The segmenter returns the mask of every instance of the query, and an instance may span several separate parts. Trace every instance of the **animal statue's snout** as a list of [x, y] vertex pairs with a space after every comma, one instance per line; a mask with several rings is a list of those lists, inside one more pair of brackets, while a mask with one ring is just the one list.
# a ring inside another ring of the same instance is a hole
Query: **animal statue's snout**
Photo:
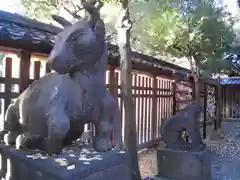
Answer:
[[60, 74], [70, 73], [69, 72], [69, 67], [65, 60], [65, 58], [64, 60], [62, 56], [59, 52], [58, 53], [59, 49], [55, 50], [55, 47], [50, 54], [48, 58], [47, 64], [50, 68], [54, 70]]

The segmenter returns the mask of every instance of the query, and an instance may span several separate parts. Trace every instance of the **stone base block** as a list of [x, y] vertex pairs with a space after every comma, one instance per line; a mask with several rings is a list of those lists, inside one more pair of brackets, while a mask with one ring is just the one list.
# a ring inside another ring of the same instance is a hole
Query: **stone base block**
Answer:
[[191, 151], [187, 151], [175, 150], [164, 148], [159, 148], [157, 152], [158, 170], [158, 176], [164, 178], [168, 179], [181, 180], [211, 180], [211, 153], [206, 149], [202, 151], [195, 152]]
[[52, 156], [44, 155], [37, 151], [28, 151], [16, 150], [16, 149], [6, 145], [0, 144], [0, 175], [1, 179], [10, 180], [114, 180], [131, 180], [130, 175], [127, 164], [127, 154], [123, 152], [119, 152], [111, 151], [112, 152], [99, 153], [89, 148], [80, 148], [79, 146], [75, 146], [64, 150], [64, 152], [58, 155]]

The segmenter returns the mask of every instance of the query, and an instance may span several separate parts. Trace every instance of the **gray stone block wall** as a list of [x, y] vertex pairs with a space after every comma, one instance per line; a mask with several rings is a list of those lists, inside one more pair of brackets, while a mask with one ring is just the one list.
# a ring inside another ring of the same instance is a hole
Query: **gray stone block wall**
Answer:
[[80, 148], [79, 146], [75, 146], [67, 149], [62, 153], [58, 155], [52, 156], [44, 155], [37, 151], [21, 151], [6, 145], [0, 144], [0, 162], [1, 178], [8, 180], [114, 180], [131, 180], [130, 175], [127, 164], [127, 160], [128, 156], [125, 152], [114, 152], [116, 151], [101, 153], [95, 152], [94, 150], [87, 148]]

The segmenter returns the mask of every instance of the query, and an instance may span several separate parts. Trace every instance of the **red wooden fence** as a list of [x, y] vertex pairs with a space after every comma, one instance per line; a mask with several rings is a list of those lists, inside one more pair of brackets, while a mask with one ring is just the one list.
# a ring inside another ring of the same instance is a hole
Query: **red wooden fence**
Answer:
[[[160, 134], [160, 128], [163, 121], [172, 116], [175, 111], [176, 105], [173, 87], [174, 81], [167, 78], [149, 74], [145, 74], [141, 72], [137, 72], [133, 71], [133, 95], [135, 104], [136, 116], [137, 140], [138, 148], [141, 149], [145, 148], [159, 141], [161, 137]], [[15, 98], [36, 79], [38, 79], [50, 70], [44, 61], [32, 61], [28, 62], [23, 60], [18, 61], [14, 61], [10, 58], [5, 58], [4, 65], [4, 73], [3, 77], [0, 77], [0, 83], [5, 86], [4, 90], [1, 89], [0, 97], [1, 101], [4, 105], [1, 112], [2, 118], [6, 109], [10, 103]], [[108, 88], [113, 95], [118, 98], [119, 106], [121, 110], [123, 123], [124, 125], [124, 110], [120, 87], [120, 79], [121, 73], [116, 67], [109, 67], [109, 69], [106, 73], [106, 83]], [[87, 124], [85, 130], [89, 132], [92, 130], [92, 126]], [[17, 77], [12, 77], [13, 72], [19, 76]], [[13, 86], [17, 85], [18, 87], [13, 92]]]

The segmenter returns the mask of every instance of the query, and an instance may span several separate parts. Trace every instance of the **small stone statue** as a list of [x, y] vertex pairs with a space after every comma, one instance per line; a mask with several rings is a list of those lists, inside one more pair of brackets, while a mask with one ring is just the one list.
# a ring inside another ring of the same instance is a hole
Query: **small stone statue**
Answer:
[[[166, 146], [166, 148], [175, 149], [187, 149], [185, 150], [195, 149], [193, 150], [205, 148], [205, 146], [202, 140], [200, 131], [200, 127], [199, 116], [203, 109], [200, 102], [194, 102], [186, 107], [186, 108], [182, 110], [175, 115], [171, 117], [166, 121], [163, 124], [161, 128], [161, 134], [164, 142]], [[189, 137], [190, 139], [191, 137], [191, 142], [186, 142], [182, 136], [182, 132], [187, 132]]]
[[17, 99], [14, 104], [10, 105], [7, 110], [4, 125], [4, 129], [1, 134], [6, 144], [16, 144], [16, 148], [38, 149], [42, 150], [50, 154], [55, 153], [60, 153], [65, 145], [69, 145], [80, 137], [84, 130], [84, 124], [92, 122], [95, 126], [96, 134], [93, 138], [93, 142], [94, 148], [98, 151], [107, 151], [113, 148], [111, 138], [111, 133], [115, 132], [115, 148], [119, 149], [121, 145], [121, 125], [120, 112], [117, 101], [108, 91], [105, 84], [105, 74], [108, 64], [108, 51], [107, 44], [105, 40], [105, 27], [104, 22], [100, 19], [99, 8], [92, 4], [84, 2], [82, 5], [91, 15], [90, 19], [83, 18], [72, 24], [63, 18], [56, 16], [52, 17], [66, 28], [56, 36], [56, 40], [49, 58], [49, 66], [57, 72], [48, 74], [31, 84]]

